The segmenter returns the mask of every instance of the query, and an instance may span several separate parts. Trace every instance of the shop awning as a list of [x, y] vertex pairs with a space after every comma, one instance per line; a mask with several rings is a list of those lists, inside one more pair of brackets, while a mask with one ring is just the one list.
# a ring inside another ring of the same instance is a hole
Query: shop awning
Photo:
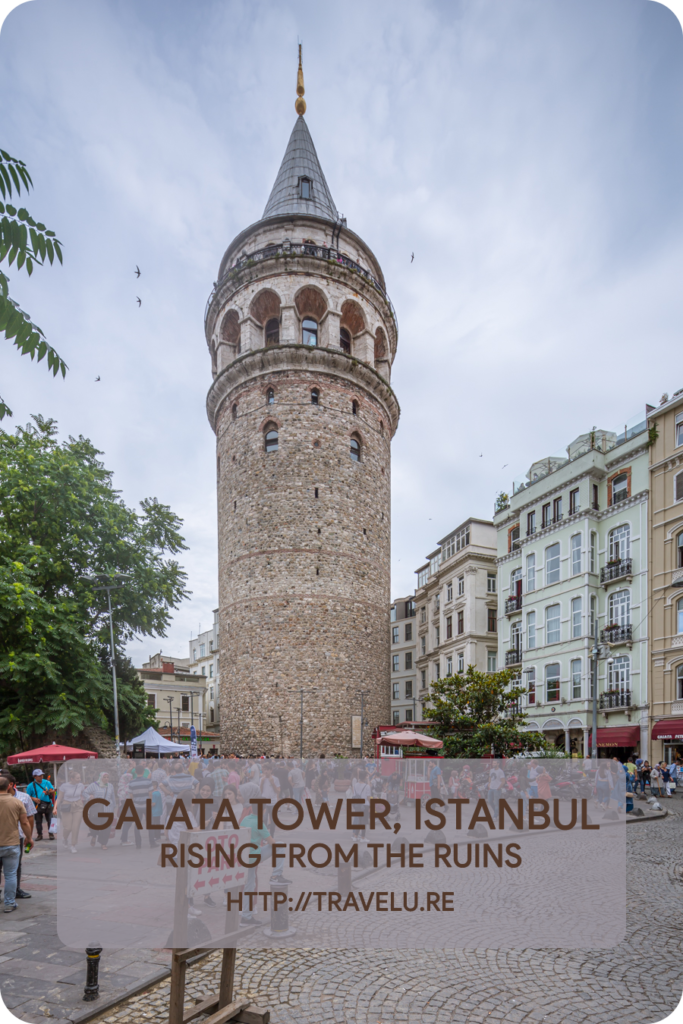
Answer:
[[640, 740], [640, 726], [614, 727], [597, 728], [597, 747], [636, 747]]
[[672, 719], [664, 719], [660, 720], [654, 724], [652, 732], [652, 739], [658, 739], [669, 740], [683, 742], [683, 718]]

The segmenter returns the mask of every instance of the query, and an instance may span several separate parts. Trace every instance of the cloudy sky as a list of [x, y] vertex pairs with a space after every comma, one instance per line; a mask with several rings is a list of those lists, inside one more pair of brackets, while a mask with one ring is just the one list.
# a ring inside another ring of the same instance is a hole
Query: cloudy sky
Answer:
[[591, 426], [615, 428], [683, 385], [680, 338], [683, 321], [683, 52], [680, 25], [669, 9], [649, 0], [347, 0], [343, 5], [302, 0], [34, 0], [12, 11], [0, 33], [1, 146], [27, 162], [36, 185], [29, 206], [64, 242], [65, 268], [37, 270], [30, 282], [13, 273], [12, 291], [70, 365], [67, 381], [55, 381], [6, 343], [0, 345], [0, 390], [21, 424], [34, 412], [58, 419], [62, 434], [85, 434], [97, 445], [129, 505], [154, 495], [183, 517], [189, 550], [184, 558], [194, 598], [176, 613], [168, 639], [147, 638], [129, 649], [137, 664], [155, 650], [185, 655], [190, 632], [209, 627], [217, 596], [214, 438], [204, 412], [211, 367], [203, 334], [203, 310], [223, 252], [234, 235], [260, 217], [293, 126], [297, 40], [304, 41], [307, 118], [335, 203], [380, 258], [401, 331], [393, 381], [403, 412], [393, 447], [393, 594], [412, 593], [417, 568], [439, 539], [470, 515], [490, 518], [495, 497], [539, 458], [558, 451]]

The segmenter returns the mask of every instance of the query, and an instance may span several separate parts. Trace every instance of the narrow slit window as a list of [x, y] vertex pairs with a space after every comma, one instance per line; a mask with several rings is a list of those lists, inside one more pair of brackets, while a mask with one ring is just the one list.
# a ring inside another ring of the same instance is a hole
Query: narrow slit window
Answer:
[[310, 393], [311, 399], [311, 404], [318, 406], [319, 402], [319, 398], [320, 394], [318, 388], [313, 388]]
[[350, 455], [352, 459], [357, 462], [361, 462], [361, 449], [360, 442], [355, 438], [351, 438], [350, 445]]
[[274, 404], [274, 391], [271, 387], [267, 391], [266, 396], [267, 404], [271, 405]]

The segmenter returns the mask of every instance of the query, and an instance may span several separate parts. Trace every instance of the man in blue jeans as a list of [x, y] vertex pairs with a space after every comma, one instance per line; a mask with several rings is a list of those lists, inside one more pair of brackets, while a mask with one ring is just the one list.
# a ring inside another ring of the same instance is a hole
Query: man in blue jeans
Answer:
[[19, 829], [20, 825], [26, 839], [30, 839], [31, 831], [23, 804], [10, 794], [10, 781], [5, 777], [0, 776], [0, 858], [5, 875], [4, 898], [4, 913], [10, 913], [17, 909], [16, 898], [17, 872], [21, 851]]

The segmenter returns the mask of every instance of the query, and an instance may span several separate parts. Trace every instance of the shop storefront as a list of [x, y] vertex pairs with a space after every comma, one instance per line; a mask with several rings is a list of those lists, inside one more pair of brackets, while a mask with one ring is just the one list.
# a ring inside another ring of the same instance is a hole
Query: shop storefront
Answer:
[[617, 757], [622, 761], [637, 755], [640, 741], [640, 726], [621, 726], [597, 728], [597, 737], [598, 757], [609, 758]]
[[670, 763], [675, 761], [677, 757], [683, 759], [683, 718], [670, 718], [668, 719], [661, 719], [654, 724], [652, 731], [652, 741], [658, 740], [663, 743], [663, 759]]

